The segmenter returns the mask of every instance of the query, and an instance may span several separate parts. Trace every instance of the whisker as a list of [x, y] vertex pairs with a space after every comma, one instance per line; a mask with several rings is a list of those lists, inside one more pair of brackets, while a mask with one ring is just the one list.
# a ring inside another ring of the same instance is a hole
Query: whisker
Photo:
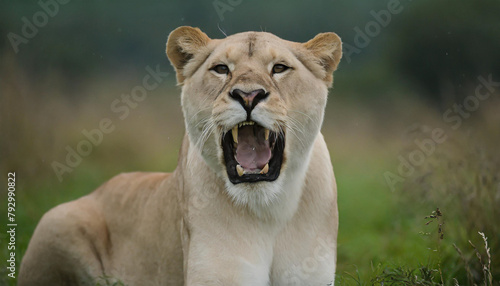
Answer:
[[212, 119], [211, 118], [207, 118], [205, 121], [202, 131], [202, 132], [196, 143], [196, 146], [201, 150], [202, 150], [204, 145], [210, 136], [213, 132], [214, 123]]
[[[202, 109], [198, 111], [191, 117], [190, 121], [191, 121], [200, 113], [204, 111], [212, 109], [212, 108], [210, 105], [209, 107]], [[198, 122], [196, 126], [199, 125], [200, 122]]]
[[[298, 134], [304, 135], [302, 129], [303, 131], [303, 125], [294, 120], [293, 118], [289, 117], [288, 116], [289, 121], [288, 122], [290, 123], [285, 123], [285, 127], [290, 130], [291, 134], [293, 134], [298, 140], [304, 149], [306, 146], [303, 141]], [[302, 128], [299, 128], [298, 124], [300, 124]]]
[[[306, 117], [312, 122], [314, 122], [313, 118], [308, 115], [307, 114], [300, 111], [294, 110], [288, 110], [290, 111], [298, 113], [305, 116]], [[296, 119], [294, 119], [288, 115], [285, 116], [292, 121], [296, 121], [294, 122], [299, 123], [300, 121]], [[314, 124], [315, 127], [319, 127], [321, 126], [321, 122], [319, 122]], [[301, 123], [301, 130], [304, 130], [305, 128], [305, 124]]]
[[288, 119], [292, 122], [297, 126], [298, 125], [300, 125], [301, 130], [305, 129], [305, 125], [301, 122], [299, 120], [292, 118], [294, 117], [287, 116], [287, 120]]
[[289, 111], [298, 113], [305, 116], [311, 121], [313, 121], [313, 120], [310, 116], [303, 112], [296, 110], [289, 110]]

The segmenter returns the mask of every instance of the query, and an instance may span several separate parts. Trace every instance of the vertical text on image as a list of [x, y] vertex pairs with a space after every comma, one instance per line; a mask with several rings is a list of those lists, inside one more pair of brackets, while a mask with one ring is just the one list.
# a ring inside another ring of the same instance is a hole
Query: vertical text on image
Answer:
[[17, 225], [15, 217], [16, 201], [15, 202], [16, 180], [16, 172], [9, 172], [7, 175], [7, 187], [8, 191], [7, 208], [7, 236], [8, 240], [7, 247], [8, 256], [7, 263], [8, 276], [11, 278], [15, 278], [16, 272], [16, 229]]

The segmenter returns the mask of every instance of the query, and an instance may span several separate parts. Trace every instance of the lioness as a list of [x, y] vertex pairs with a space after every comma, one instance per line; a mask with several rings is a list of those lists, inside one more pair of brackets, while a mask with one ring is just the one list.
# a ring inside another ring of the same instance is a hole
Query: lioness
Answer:
[[177, 74], [178, 83], [182, 86], [182, 107], [187, 131], [183, 141], [176, 170], [172, 173], [129, 173], [116, 176], [92, 193], [77, 200], [57, 206], [43, 216], [33, 235], [20, 268], [19, 285], [96, 285], [100, 279], [111, 277], [128, 285], [326, 285], [334, 279], [338, 222], [336, 185], [328, 150], [320, 132], [328, 91], [342, 53], [340, 37], [333, 33], [322, 33], [305, 43], [289, 42], [267, 32], [245, 32], [219, 39], [211, 39], [198, 28], [179, 27], [169, 35], [166, 52]]

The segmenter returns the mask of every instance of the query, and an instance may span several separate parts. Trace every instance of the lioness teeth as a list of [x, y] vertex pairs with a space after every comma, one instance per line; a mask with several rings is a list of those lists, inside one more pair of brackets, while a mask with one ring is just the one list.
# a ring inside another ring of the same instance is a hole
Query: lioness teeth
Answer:
[[234, 126], [232, 130], [233, 141], [236, 143], [238, 143], [238, 126]]
[[252, 121], [245, 121], [240, 123], [236, 126], [240, 127], [248, 125], [253, 125], [256, 123]]
[[267, 174], [269, 170], [269, 165], [268, 162], [260, 172], [260, 174]]
[[265, 140], [268, 141], [269, 139], [270, 130], [269, 129], [265, 129]]
[[244, 174], [244, 169], [239, 165], [237, 165], [236, 168], [238, 175], [241, 176]]

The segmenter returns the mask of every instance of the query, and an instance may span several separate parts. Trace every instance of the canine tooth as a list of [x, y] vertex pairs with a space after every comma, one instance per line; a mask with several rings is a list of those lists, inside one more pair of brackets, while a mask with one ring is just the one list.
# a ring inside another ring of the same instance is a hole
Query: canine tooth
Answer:
[[267, 174], [269, 170], [269, 165], [268, 162], [260, 172], [260, 174]]
[[241, 176], [245, 173], [244, 172], [243, 168], [239, 165], [236, 166], [236, 167], [238, 175]]
[[236, 126], [234, 127], [233, 127], [232, 131], [233, 141], [236, 143], [238, 143], [238, 127]]
[[269, 129], [265, 129], [265, 140], [268, 141], [269, 139], [270, 130]]

